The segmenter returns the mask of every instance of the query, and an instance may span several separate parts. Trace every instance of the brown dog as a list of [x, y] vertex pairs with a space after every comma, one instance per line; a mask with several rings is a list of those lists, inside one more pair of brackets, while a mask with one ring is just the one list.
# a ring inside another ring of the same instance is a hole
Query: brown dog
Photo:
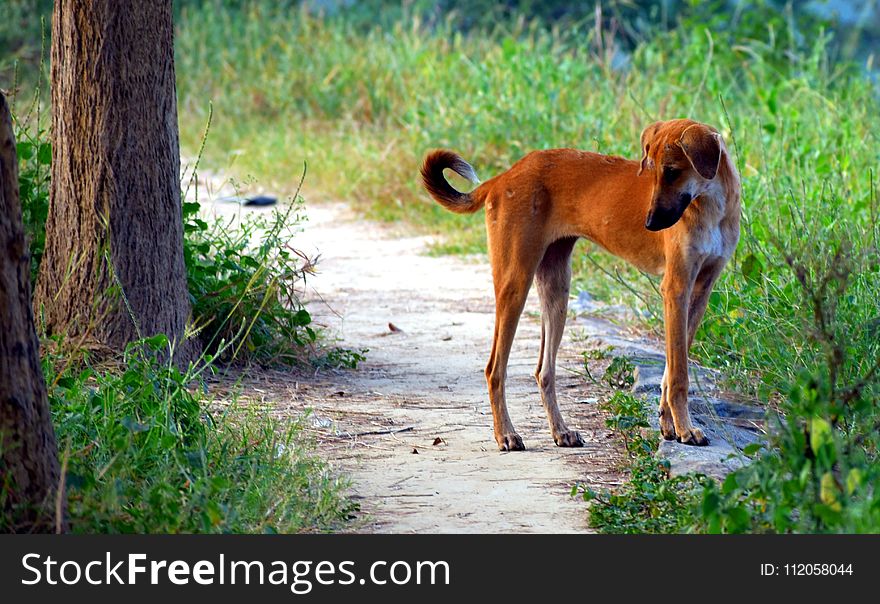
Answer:
[[536, 376], [555, 443], [559, 446], [583, 446], [580, 435], [566, 426], [556, 403], [555, 364], [566, 318], [571, 271], [570, 260], [575, 241], [583, 236], [648, 273], [663, 275], [661, 289], [664, 301], [667, 362], [662, 384], [659, 414], [662, 436], [690, 445], [709, 444], [701, 430], [692, 425], [688, 408], [688, 351], [705, 310], [712, 287], [738, 243], [740, 216], [740, 179], [720, 134], [712, 127], [684, 118], [649, 125], [641, 134], [641, 162], [570, 149], [558, 149], [532, 152], [504, 172], [467, 193], [458, 192], [446, 180], [442, 171], [447, 168], [476, 183], [474, 168], [453, 152], [438, 149], [427, 156], [420, 172], [426, 189], [436, 201], [453, 212], [472, 213], [485, 205], [489, 255], [492, 266], [496, 299], [496, 321], [491, 355], [485, 371], [494, 422], [494, 435], [501, 450], [524, 450], [522, 438], [515, 432], [506, 407], [504, 384], [511, 345], [533, 278], [537, 283], [542, 309], [542, 341]]

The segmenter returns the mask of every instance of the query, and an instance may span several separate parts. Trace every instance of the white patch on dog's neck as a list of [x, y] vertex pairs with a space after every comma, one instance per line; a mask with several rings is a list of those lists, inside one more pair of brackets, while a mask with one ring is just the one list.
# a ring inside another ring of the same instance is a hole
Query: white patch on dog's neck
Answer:
[[[724, 177], [720, 172], [729, 168], [729, 166], [719, 166], [719, 172], [713, 180], [701, 182], [698, 188], [700, 218], [699, 223], [703, 228], [689, 234], [688, 244], [692, 251], [698, 255], [708, 258], [714, 257], [729, 258], [735, 248], [738, 237], [726, 232], [722, 224], [727, 217], [729, 192], [723, 181]], [[722, 155], [721, 162], [730, 161], [725, 149]]]

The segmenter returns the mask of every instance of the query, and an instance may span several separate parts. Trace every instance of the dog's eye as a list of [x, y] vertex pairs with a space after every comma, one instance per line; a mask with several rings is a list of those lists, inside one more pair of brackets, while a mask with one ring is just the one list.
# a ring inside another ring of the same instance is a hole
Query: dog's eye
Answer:
[[663, 170], [663, 178], [666, 183], [672, 183], [681, 175], [682, 171], [681, 169], [670, 167], [665, 167]]

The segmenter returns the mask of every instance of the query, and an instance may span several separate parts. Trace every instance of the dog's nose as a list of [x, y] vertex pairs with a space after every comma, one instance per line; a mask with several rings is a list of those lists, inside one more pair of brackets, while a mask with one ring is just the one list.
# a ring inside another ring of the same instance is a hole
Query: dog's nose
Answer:
[[675, 211], [671, 211], [660, 208], [655, 208], [650, 211], [646, 219], [645, 226], [648, 231], [659, 231], [674, 225], [679, 217]]
[[650, 231], [657, 231], [661, 230], [666, 227], [661, 225], [659, 220], [655, 220], [653, 217], [649, 217], [645, 224], [646, 229]]
[[667, 213], [659, 209], [655, 208], [650, 211], [646, 217], [645, 226], [648, 231], [659, 231], [669, 226], [670, 222], [667, 217]]

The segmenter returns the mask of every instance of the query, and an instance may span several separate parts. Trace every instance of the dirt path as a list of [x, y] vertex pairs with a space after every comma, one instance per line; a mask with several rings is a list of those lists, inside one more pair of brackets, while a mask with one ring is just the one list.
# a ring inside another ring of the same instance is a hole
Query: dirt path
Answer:
[[[526, 445], [526, 452], [500, 453], [494, 441], [483, 372], [493, 331], [494, 303], [490, 270], [485, 258], [435, 257], [426, 255], [430, 241], [424, 237], [401, 236], [388, 227], [357, 218], [344, 204], [310, 206], [304, 232], [295, 237], [294, 246], [310, 255], [319, 255], [318, 274], [309, 279], [306, 298], [316, 323], [321, 324], [347, 349], [370, 349], [358, 370], [321, 370], [306, 376], [289, 372], [251, 372], [242, 379], [243, 397], [270, 408], [278, 417], [300, 417], [310, 409], [306, 427], [315, 435], [322, 456], [352, 480], [351, 493], [362, 509], [354, 531], [404, 533], [588, 532], [585, 502], [569, 497], [572, 485], [581, 481], [601, 489], [621, 484], [622, 446], [605, 426], [596, 402], [604, 394], [567, 370], [579, 367], [584, 343], [572, 341], [584, 329], [568, 328], [560, 353], [558, 377], [559, 403], [570, 427], [579, 430], [586, 443], [582, 449], [557, 449], [551, 438], [533, 375], [538, 353], [540, 332], [537, 297], [532, 292], [512, 350], [507, 391], [511, 416]], [[258, 211], [222, 202], [202, 207], [211, 215]], [[208, 192], [209, 199], [231, 193], [222, 186]]]

